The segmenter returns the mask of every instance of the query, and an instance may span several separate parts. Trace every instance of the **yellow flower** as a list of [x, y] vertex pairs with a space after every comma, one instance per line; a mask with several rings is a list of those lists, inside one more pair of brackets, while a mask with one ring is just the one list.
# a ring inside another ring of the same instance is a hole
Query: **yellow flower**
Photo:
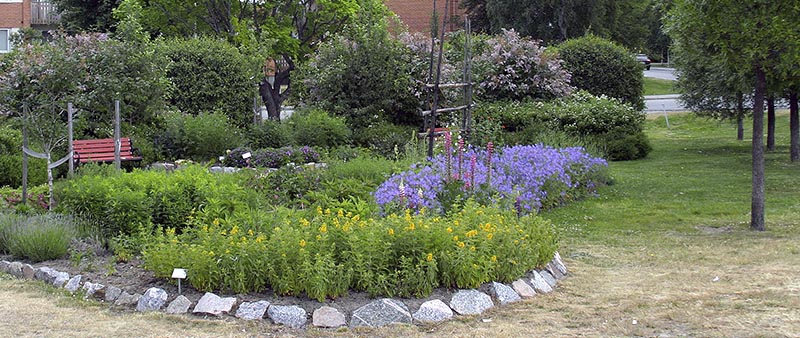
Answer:
[[491, 240], [493, 237], [493, 233], [488, 233], [486, 237], [487, 237], [487, 240]]
[[316, 240], [319, 241], [321, 240], [321, 235], [317, 234], [319, 235], [316, 235]]
[[280, 255], [285, 258], [287, 256], [285, 255], [287, 254], [283, 253]]
[[478, 269], [478, 265], [476, 264], [472, 264], [473, 269]]
[[453, 231], [454, 230], [450, 227], [449, 226], [446, 230], [448, 233], [452, 233]]
[[243, 236], [241, 238], [241, 242], [243, 243], [247, 243], [248, 239], [247, 241], [247, 237]]
[[406, 228], [410, 231], [416, 230], [415, 229], [415, 225], [412, 221], [409, 226]]
[[323, 213], [323, 211], [321, 207], [319, 205], [316, 210], [317, 212], [317, 214], [322, 215]]
[[325, 209], [325, 214], [328, 215], [332, 214], [331, 213], [331, 210], [328, 208]]
[[457, 236], [453, 236], [453, 241], [458, 241], [459, 239], [459, 237]]
[[220, 233], [220, 235], [225, 236], [227, 234], [225, 230], [222, 230]]
[[459, 220], [454, 220], [453, 223], [456, 227], [459, 226]]
[[237, 234], [238, 234], [239, 230], [238, 226], [235, 226], [231, 229], [230, 234], [232, 236], [233, 236]]
[[218, 226], [220, 223], [219, 219], [217, 218], [215, 218], [212, 223], [213, 225]]
[[344, 215], [344, 213], [342, 209], [339, 209], [337, 213], [338, 218], [339, 217], [343, 217]]
[[478, 234], [477, 230], [470, 230], [472, 231], [468, 231], [466, 234], [467, 238], [472, 237]]
[[299, 221], [302, 226], [309, 226], [310, 224], [310, 223], [307, 219], [303, 218], [301, 218], [300, 221]]
[[391, 227], [388, 231], [389, 236], [390, 235], [394, 235], [394, 231]]
[[175, 233], [175, 229], [173, 228], [169, 228], [166, 230], [166, 234], [169, 235], [174, 235]]
[[493, 255], [491, 258], [492, 263], [493, 262], [496, 262], [497, 261], [497, 257]]
[[356, 222], [360, 220], [360, 215], [356, 214], [356, 215], [352, 217], [352, 221]]
[[256, 243], [260, 243], [265, 239], [263, 235], [261, 234], [259, 234], [256, 238]]
[[254, 236], [254, 233], [252, 229], [249, 229], [251, 230], [247, 230], [249, 231], [247, 232], [249, 236]]
[[460, 242], [460, 240], [457, 244], [459, 248], [463, 248], [465, 247], [465, 243], [464, 242]]
[[319, 232], [324, 233], [328, 232], [327, 231], [327, 224], [325, 223], [324, 222], [320, 228], [319, 227]]
[[208, 227], [209, 226], [205, 225], [202, 227], [202, 231], [204, 232], [208, 232]]
[[225, 252], [225, 254], [229, 254], [232, 252], [228, 249], [226, 249]]
[[214, 257], [214, 255], [215, 255], [213, 251], [209, 251], [208, 254], [210, 257]]
[[426, 261], [428, 261], [429, 262], [433, 260], [433, 256], [432, 253], [428, 253], [426, 257]]
[[476, 247], [475, 246], [471, 246], [470, 249], [470, 251], [476, 251]]
[[306, 241], [303, 239], [301, 239], [299, 243], [300, 248], [301, 247], [304, 247], [306, 245]]

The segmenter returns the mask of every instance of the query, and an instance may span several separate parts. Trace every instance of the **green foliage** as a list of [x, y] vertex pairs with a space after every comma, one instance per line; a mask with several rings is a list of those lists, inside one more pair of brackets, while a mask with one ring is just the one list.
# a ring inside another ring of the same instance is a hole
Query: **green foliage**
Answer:
[[290, 131], [282, 122], [270, 120], [266, 120], [259, 124], [251, 126], [249, 130], [246, 133], [247, 142], [249, 147], [254, 149], [265, 148], [279, 148], [289, 145], [291, 141], [291, 136]]
[[397, 159], [398, 156], [405, 153], [405, 148], [410, 139], [416, 138], [417, 128], [413, 127], [392, 124], [385, 122], [381, 122], [368, 127], [359, 129], [353, 138], [355, 143], [368, 148], [374, 153], [387, 158]]
[[531, 269], [540, 266], [550, 260], [556, 248], [556, 235], [548, 222], [535, 216], [517, 217], [512, 213], [488, 207], [481, 207], [469, 202], [461, 212], [443, 218], [421, 215], [394, 215], [381, 219], [362, 219], [361, 215], [320, 209], [310, 215], [286, 214], [269, 225], [249, 229], [222, 217], [196, 222], [181, 235], [170, 229], [158, 237], [144, 253], [145, 266], [161, 278], [168, 278], [174, 266], [185, 266], [193, 272], [188, 278], [189, 283], [200, 290], [231, 290], [235, 292], [261, 291], [268, 286], [279, 295], [298, 295], [304, 293], [319, 301], [344, 295], [348, 289], [363, 290], [374, 296], [426, 297], [435, 287], [473, 288], [492, 280], [508, 282], [518, 278]]
[[572, 74], [571, 84], [580, 89], [585, 90], [597, 96], [604, 95], [618, 99], [633, 106], [636, 110], [644, 109], [643, 92], [643, 77], [641, 64], [632, 57], [630, 52], [623, 47], [611, 41], [592, 35], [583, 37], [569, 40], [559, 45], [557, 54], [563, 61], [563, 67]]
[[0, 213], [0, 249], [7, 252], [16, 257], [30, 260], [37, 262], [59, 258], [66, 256], [71, 240], [78, 235], [77, 226], [78, 221], [72, 217], [58, 214], [24, 215]]
[[299, 68], [300, 81], [304, 87], [299, 91], [301, 101], [312, 102], [335, 115], [346, 117], [350, 129], [357, 130], [367, 128], [384, 121], [418, 125], [420, 120], [417, 110], [421, 103], [419, 98], [414, 95], [415, 80], [421, 79], [423, 75], [412, 71], [412, 54], [410, 50], [397, 41], [389, 37], [385, 27], [372, 27], [350, 32], [345, 36], [340, 36], [322, 44], [309, 62]]
[[124, 235], [147, 233], [155, 226], [170, 227], [181, 230], [189, 216], [196, 211], [213, 205], [213, 201], [222, 200], [231, 205], [250, 205], [253, 196], [242, 188], [243, 175], [214, 175], [201, 166], [189, 166], [173, 172], [143, 171], [135, 170], [130, 173], [112, 173], [100, 171], [85, 172], [78, 177], [67, 182], [57, 195], [62, 208], [73, 213], [79, 213], [95, 221], [101, 225], [106, 236]]
[[[651, 148], [643, 131], [645, 115], [618, 100], [594, 96], [586, 92], [577, 92], [569, 97], [551, 102], [498, 102], [481, 105], [475, 113], [476, 125], [472, 136], [477, 142], [492, 141], [496, 144], [531, 143], [539, 143], [549, 139], [555, 141], [559, 139], [565, 142], [564, 137], [571, 138], [572, 145], [583, 145], [601, 152], [610, 160], [630, 160], [646, 157]], [[553, 132], [566, 134], [557, 137]], [[563, 144], [552, 144], [558, 146]]]
[[202, 113], [194, 116], [180, 113], [169, 113], [162, 116], [164, 128], [154, 136], [153, 142], [159, 151], [165, 158], [173, 160], [178, 159], [190, 159], [198, 161], [207, 161], [225, 153], [226, 150], [237, 147], [243, 142], [243, 138], [239, 130], [228, 117], [218, 112]]
[[223, 40], [208, 38], [194, 38], [190, 39], [172, 39], [163, 41], [160, 45], [160, 50], [171, 61], [167, 76], [174, 86], [168, 102], [182, 112], [195, 115], [201, 113], [210, 113], [218, 110], [224, 112], [236, 126], [244, 127], [252, 122], [252, 106], [255, 82], [253, 78], [256, 74], [257, 67], [253, 60], [240, 52], [237, 48]]
[[78, 31], [107, 32], [111, 31], [117, 26], [117, 22], [111, 12], [123, 1], [121, 0], [54, 0], [51, 2], [55, 4], [60, 11], [60, 23], [69, 30]]
[[325, 147], [335, 147], [347, 143], [351, 135], [351, 132], [346, 123], [344, 118], [340, 117], [331, 116], [324, 110], [313, 108], [296, 112], [285, 123], [291, 131], [294, 144], [299, 145]]
[[[10, 126], [0, 126], [0, 186], [20, 187], [22, 183], [22, 135], [21, 131]], [[28, 181], [29, 187], [46, 183], [47, 178], [46, 163], [47, 162], [35, 159], [31, 159], [28, 164]]]

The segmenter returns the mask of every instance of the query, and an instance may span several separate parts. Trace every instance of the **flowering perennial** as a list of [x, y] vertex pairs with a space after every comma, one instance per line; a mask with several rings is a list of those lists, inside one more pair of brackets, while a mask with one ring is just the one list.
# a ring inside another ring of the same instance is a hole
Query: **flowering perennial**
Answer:
[[[594, 193], [597, 185], [606, 183], [605, 169], [608, 165], [605, 160], [588, 155], [581, 147], [575, 147], [559, 149], [543, 145], [525, 145], [486, 150], [472, 147], [463, 148], [460, 143], [456, 150], [457, 166], [451, 166], [453, 154], [448, 151], [433, 158], [428, 166], [416, 167], [391, 177], [378, 187], [374, 195], [378, 204], [386, 211], [388, 207], [400, 204], [400, 208], [407, 208], [418, 211], [424, 208], [429, 210], [444, 211], [441, 198], [449, 182], [460, 182], [461, 195], [465, 197], [475, 194], [490, 196], [491, 202], [515, 208], [520, 213], [532, 213], [544, 208], [553, 207], [588, 193]], [[421, 191], [420, 195], [406, 194], [400, 199], [402, 181], [404, 191]], [[468, 165], [462, 165], [463, 159], [469, 159]]]

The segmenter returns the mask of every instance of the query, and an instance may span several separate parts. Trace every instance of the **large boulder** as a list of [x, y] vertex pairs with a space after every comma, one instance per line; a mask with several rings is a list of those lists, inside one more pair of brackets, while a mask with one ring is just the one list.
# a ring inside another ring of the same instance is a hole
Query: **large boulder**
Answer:
[[198, 301], [193, 310], [193, 314], [207, 314], [217, 316], [224, 314], [229, 313], [237, 301], [235, 297], [230, 297], [222, 298], [212, 293], [207, 292]]
[[534, 270], [532, 273], [534, 277], [530, 281], [531, 284], [537, 293], [548, 293], [553, 291], [552, 287], [549, 285], [539, 272]]
[[535, 290], [531, 287], [528, 283], [521, 279], [512, 282], [512, 288], [523, 298], [533, 298], [536, 294]]
[[69, 274], [65, 272], [61, 272], [48, 267], [39, 267], [34, 273], [34, 277], [35, 279], [44, 281], [45, 283], [53, 285], [57, 287], [62, 287], [70, 278]]
[[246, 320], [253, 320], [262, 319], [267, 310], [270, 305], [268, 301], [261, 300], [263, 301], [251, 302], [244, 302], [240, 304], [236, 312], [235, 317]]
[[166, 302], [168, 295], [166, 291], [159, 288], [152, 287], [146, 291], [137, 302], [136, 311], [141, 312], [157, 311], [161, 309]]
[[427, 324], [432, 323], [437, 323], [451, 319], [454, 315], [452, 309], [442, 301], [438, 299], [427, 301], [421, 305], [419, 309], [413, 315], [413, 319], [418, 322]]
[[463, 315], [478, 315], [482, 313], [486, 310], [494, 306], [490, 296], [477, 290], [472, 289], [468, 290], [460, 290], [451, 297], [450, 306], [456, 313]]
[[352, 327], [379, 327], [397, 323], [412, 323], [412, 317], [406, 305], [399, 301], [387, 298], [383, 298], [364, 305], [353, 312], [350, 325]]
[[338, 310], [332, 307], [328, 306], [324, 306], [313, 311], [312, 317], [312, 325], [317, 327], [330, 328], [334, 328], [341, 327], [346, 325], [346, 320], [344, 315]]
[[286, 306], [272, 305], [267, 310], [269, 318], [275, 323], [287, 326], [293, 328], [299, 328], [304, 326], [307, 321], [307, 314], [305, 310], [297, 306]]

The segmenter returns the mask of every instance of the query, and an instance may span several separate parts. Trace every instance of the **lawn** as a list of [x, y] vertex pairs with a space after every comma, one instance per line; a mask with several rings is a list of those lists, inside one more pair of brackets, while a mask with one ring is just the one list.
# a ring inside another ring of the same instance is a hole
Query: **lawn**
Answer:
[[614, 184], [600, 189], [600, 195], [544, 214], [560, 231], [561, 253], [572, 273], [554, 292], [520, 303], [491, 310], [478, 317], [460, 319], [432, 327], [405, 326], [362, 331], [293, 331], [268, 324], [228, 321], [199, 321], [191, 317], [175, 320], [163, 315], [110, 314], [103, 307], [77, 302], [32, 283], [0, 278], [0, 305], [5, 309], [0, 316], [0, 335], [36, 335], [59, 332], [59, 336], [226, 336], [249, 335], [373, 336], [450, 336], [454, 337], [507, 336], [683, 336], [721, 337], [738, 336], [792, 336], [800, 332], [800, 215], [800, 165], [788, 161], [788, 116], [778, 115], [777, 151], [767, 154], [767, 189], [766, 232], [755, 232], [749, 229], [750, 158], [748, 141], [736, 141], [734, 125], [682, 114], [670, 116], [670, 128], [666, 128], [663, 117], [648, 120], [646, 131], [655, 150], [644, 160], [610, 163]]
[[644, 77], [644, 95], [657, 95], [674, 94], [678, 93], [674, 86], [674, 81], [647, 77]]

